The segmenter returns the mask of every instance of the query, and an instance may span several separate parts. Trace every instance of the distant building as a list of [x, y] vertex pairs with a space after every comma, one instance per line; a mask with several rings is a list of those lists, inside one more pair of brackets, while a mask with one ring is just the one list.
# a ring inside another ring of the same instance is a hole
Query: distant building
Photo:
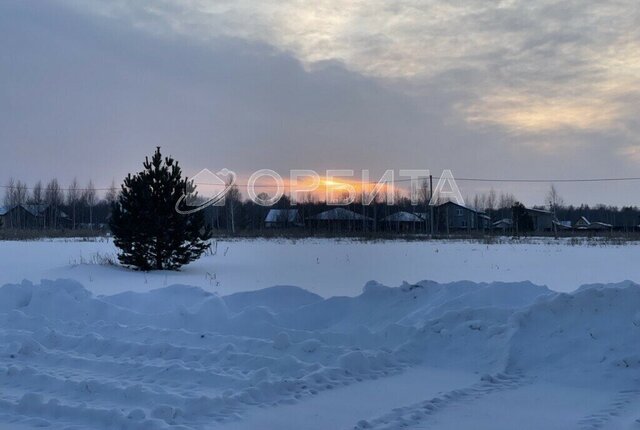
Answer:
[[610, 230], [614, 229], [612, 224], [596, 221], [592, 222], [589, 227], [588, 230]]
[[596, 221], [591, 223], [585, 216], [581, 216], [579, 220], [573, 225], [576, 230], [586, 230], [597, 231], [612, 230], [613, 226], [607, 223]]
[[562, 221], [558, 220], [554, 220], [553, 222], [555, 230], [558, 231], [567, 230], [571, 230], [572, 228], [571, 221], [564, 220]]
[[587, 229], [590, 224], [590, 222], [583, 216], [582, 216], [574, 223], [573, 227], [578, 230], [583, 230]]
[[26, 209], [25, 205], [16, 205], [11, 207], [4, 207], [0, 208], [0, 218], [2, 227], [6, 229], [12, 229], [35, 228], [37, 225], [37, 216], [31, 211]]
[[382, 228], [400, 232], [413, 232], [425, 229], [425, 218], [420, 214], [403, 211], [398, 211], [382, 219], [380, 224]]
[[372, 228], [374, 219], [341, 207], [337, 207], [317, 214], [308, 218], [310, 224], [319, 229], [326, 229], [334, 231], [353, 231], [362, 230], [365, 228]]
[[513, 220], [509, 218], [503, 218], [499, 220], [492, 223], [492, 229], [496, 230], [505, 231], [511, 231], [513, 227]]
[[265, 227], [270, 228], [277, 228], [300, 227], [304, 225], [298, 209], [270, 209], [265, 218]]
[[436, 233], [448, 233], [454, 231], [484, 230], [490, 227], [490, 217], [484, 213], [468, 207], [449, 201], [438, 205], [435, 209], [434, 225]]
[[531, 217], [533, 225], [533, 231], [538, 233], [543, 232], [553, 231], [554, 225], [554, 221], [557, 221], [553, 213], [549, 211], [541, 209], [529, 208], [525, 208], [527, 215]]
[[0, 208], [0, 218], [2, 227], [8, 229], [26, 229], [49, 228], [67, 228], [71, 226], [71, 221], [67, 214], [60, 210], [52, 208], [48, 205], [43, 205], [21, 204], [10, 207]]

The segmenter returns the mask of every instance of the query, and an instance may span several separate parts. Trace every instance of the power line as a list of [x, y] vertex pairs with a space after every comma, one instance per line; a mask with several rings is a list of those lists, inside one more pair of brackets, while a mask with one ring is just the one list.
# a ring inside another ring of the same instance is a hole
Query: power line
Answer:
[[[454, 181], [469, 182], [483, 182], [506, 183], [569, 183], [602, 182], [617, 182], [640, 181], [640, 177], [594, 178], [572, 178], [534, 179], [500, 178], [482, 178], [460, 177], [454, 177]], [[96, 191], [109, 191], [114, 187], [78, 188], [64, 188], [60, 187], [56, 190], [63, 191], [87, 191], [91, 190]], [[355, 183], [363, 184], [393, 183], [404, 182], [409, 182], [415, 179], [411, 178], [397, 179], [393, 181], [382, 181], [378, 182], [372, 181], [359, 181]], [[273, 188], [278, 185], [254, 184], [254, 188]], [[197, 183], [194, 185], [211, 186], [223, 186], [223, 184], [203, 183]], [[347, 182], [343, 183], [336, 179], [336, 183], [344, 185], [354, 185], [354, 183]], [[9, 185], [0, 185], [2, 189], [17, 188]], [[233, 185], [244, 187], [249, 185], [246, 183], [236, 183]], [[21, 189], [34, 190], [36, 187], [21, 187]], [[42, 187], [43, 192], [49, 189], [45, 186]], [[116, 192], [120, 187], [116, 186]]]
[[570, 183], [593, 182], [611, 182], [634, 181], [640, 180], [640, 177], [620, 177], [618, 178], [591, 178], [569, 179], [498, 179], [476, 178], [453, 178], [457, 181], [480, 182], [523, 183]]
[[[635, 181], [640, 181], [640, 177], [599, 178], [547, 179], [501, 179], [479, 178], [462, 178], [454, 177], [454, 181], [477, 182], [489, 182], [512, 183], [570, 183], [593, 182], [612, 182]], [[392, 181], [382, 181], [378, 182], [372, 181], [356, 181], [355, 184], [369, 184], [407, 182], [415, 180], [411, 178], [407, 178], [403, 179], [396, 179]], [[257, 188], [272, 188], [278, 186], [276, 185], [254, 184], [253, 186]], [[221, 184], [203, 183], [196, 183], [196, 185], [211, 186], [221, 186]], [[334, 181], [340, 185], [354, 185], [354, 182], [345, 182], [341, 184], [339, 180]], [[239, 183], [235, 183], [236, 186], [248, 186], [248, 184]], [[422, 179], [426, 179], [429, 177], [424, 177]]]

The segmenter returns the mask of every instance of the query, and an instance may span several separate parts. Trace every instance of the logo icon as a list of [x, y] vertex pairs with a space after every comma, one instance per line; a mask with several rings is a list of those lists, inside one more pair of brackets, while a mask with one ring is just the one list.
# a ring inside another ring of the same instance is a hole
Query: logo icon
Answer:
[[191, 214], [210, 206], [225, 206], [225, 197], [235, 184], [237, 178], [235, 172], [225, 168], [215, 173], [205, 168], [189, 179], [186, 192], [178, 200], [175, 207], [176, 211], [181, 214]]

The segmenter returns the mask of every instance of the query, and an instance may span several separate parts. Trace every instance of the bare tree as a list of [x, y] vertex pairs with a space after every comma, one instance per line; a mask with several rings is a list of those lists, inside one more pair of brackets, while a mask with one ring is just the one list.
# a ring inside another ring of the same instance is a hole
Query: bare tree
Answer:
[[231, 232], [236, 233], [235, 214], [237, 208], [241, 202], [241, 195], [239, 190], [237, 186], [230, 183], [228, 183], [227, 186], [232, 185], [229, 191], [225, 197], [225, 205], [229, 211]]
[[85, 189], [82, 196], [82, 199], [87, 206], [89, 211], [89, 223], [90, 229], [93, 229], [93, 209], [96, 203], [97, 198], [96, 197], [96, 191], [92, 180], [90, 180]]
[[44, 197], [43, 190], [42, 181], [39, 180], [35, 185], [32, 190], [31, 196], [30, 200], [31, 204], [37, 205], [41, 205], [44, 201]]
[[474, 197], [473, 202], [473, 208], [476, 210], [480, 210], [480, 197], [477, 193]]
[[19, 180], [17, 181], [11, 178], [7, 184], [3, 202], [7, 209], [11, 211], [9, 218], [9, 227], [14, 228], [23, 228], [26, 224], [26, 219], [21, 215], [24, 213], [21, 209], [13, 210], [26, 204], [28, 199], [27, 192], [28, 189], [26, 183]]
[[546, 202], [549, 207], [549, 210], [555, 215], [558, 208], [564, 205], [564, 201], [562, 197], [558, 193], [556, 188], [554, 184], [552, 184], [547, 194], [546, 198]]
[[71, 208], [72, 212], [72, 228], [75, 229], [76, 227], [76, 209], [80, 199], [80, 194], [79, 185], [77, 180], [78, 179], [74, 177], [67, 191], [67, 205]]
[[[424, 227], [426, 233], [431, 222], [430, 215], [430, 207], [431, 193], [430, 182], [429, 178], [423, 178], [420, 184], [419, 191], [419, 202], [424, 208]], [[377, 219], [374, 223], [374, 231], [375, 229], [375, 225]], [[375, 212], [375, 204], [374, 206], [374, 214]]]
[[114, 180], [112, 180], [111, 184], [105, 195], [105, 199], [108, 204], [110, 205], [114, 203], [117, 199], [118, 193]]
[[12, 178], [10, 178], [5, 188], [5, 194], [3, 199], [3, 203], [5, 207], [9, 208], [13, 203], [13, 199], [15, 192], [15, 180]]
[[418, 203], [425, 206], [429, 204], [430, 195], [429, 180], [428, 178], [422, 178], [417, 188], [417, 193]]
[[[5, 210], [10, 211], [14, 208], [16, 204], [15, 200], [16, 194], [16, 186], [14, 178], [10, 178], [6, 186], [5, 190], [5, 194], [3, 199], [3, 203], [5, 207]], [[14, 223], [14, 219], [13, 213], [10, 213], [9, 217], [6, 219], [10, 222], [5, 227], [11, 228], [15, 227]]]
[[[42, 181], [39, 180], [35, 185], [32, 191], [30, 201], [34, 206], [35, 210], [38, 215], [42, 215], [42, 206], [44, 202], [44, 193], [43, 188]], [[40, 216], [41, 220], [37, 221], [39, 227], [44, 227], [44, 216]]]
[[[28, 189], [27, 184], [19, 180], [17, 180], [15, 188], [15, 204], [18, 206], [23, 206], [27, 203], [28, 197]], [[18, 228], [25, 228], [27, 225], [27, 221], [24, 217], [25, 213], [22, 211], [17, 211], [18, 223]]]
[[25, 204], [27, 203], [28, 195], [28, 189], [27, 184], [19, 180], [16, 183], [15, 192], [15, 196], [16, 204], [21, 205]]
[[501, 193], [498, 202], [498, 208], [502, 209], [509, 208], [510, 208], [515, 204], [516, 200], [514, 195], [509, 193]]
[[54, 178], [47, 185], [45, 191], [45, 204], [47, 205], [47, 209], [49, 222], [49, 226], [53, 228], [58, 228], [59, 207], [63, 202], [63, 195], [59, 185], [58, 180]]
[[486, 197], [485, 201], [485, 205], [484, 209], [490, 211], [496, 210], [496, 206], [497, 200], [495, 189], [491, 188]]

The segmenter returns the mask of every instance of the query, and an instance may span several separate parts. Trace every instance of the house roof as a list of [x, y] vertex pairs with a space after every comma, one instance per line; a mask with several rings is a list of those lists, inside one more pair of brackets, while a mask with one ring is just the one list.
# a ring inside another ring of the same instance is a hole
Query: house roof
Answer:
[[566, 229], [570, 229], [571, 227], [571, 221], [565, 220], [555, 220], [554, 219], [553, 224], [561, 228]]
[[552, 215], [554, 214], [550, 211], [542, 209], [530, 208], [525, 208], [526, 211], [537, 213], [543, 215]]
[[492, 226], [495, 227], [502, 227], [500, 226], [510, 227], [514, 224], [513, 223], [512, 219], [508, 218], [505, 218], [501, 219], [492, 223]]
[[591, 224], [586, 217], [582, 216], [575, 222], [574, 226], [586, 228], [587, 227]]
[[275, 223], [278, 222], [287, 222], [291, 223], [296, 221], [299, 213], [298, 209], [270, 209], [265, 218], [265, 222]]
[[31, 215], [35, 217], [37, 217], [40, 213], [37, 209], [36, 205], [21, 204], [17, 205], [0, 207], [0, 215], [5, 215], [11, 211], [19, 207], [21, 207]]
[[[0, 216], [6, 215], [9, 212], [19, 206], [21, 207], [31, 215], [35, 217], [44, 216], [47, 209], [50, 206], [46, 204], [41, 204], [37, 205], [33, 204], [21, 204], [19, 205], [0, 207]], [[58, 209], [58, 218], [69, 218], [69, 216], [64, 212]]]
[[591, 222], [589, 226], [586, 228], [594, 230], [603, 229], [608, 229], [613, 227], [612, 225], [607, 223], [597, 221]]
[[476, 210], [472, 208], [467, 206], [461, 205], [452, 201], [447, 201], [438, 205], [437, 207], [439, 207], [447, 205], [453, 205], [466, 210], [479, 214], [483, 215], [487, 215], [484, 212]]
[[585, 216], [581, 216], [579, 220], [573, 225], [580, 229], [598, 230], [601, 229], [609, 229], [614, 227], [610, 224], [598, 221], [590, 222]]
[[316, 220], [328, 221], [337, 220], [372, 220], [372, 218], [363, 216], [363, 215], [354, 212], [340, 207], [338, 207], [333, 209], [322, 212], [316, 215], [311, 217], [311, 219]]
[[32, 215], [35, 217], [42, 215], [46, 210], [48, 206], [49, 205], [41, 204], [23, 204], [22, 207]]
[[400, 211], [383, 218], [383, 221], [396, 222], [424, 222], [424, 219], [417, 214], [412, 213], [404, 211]]

